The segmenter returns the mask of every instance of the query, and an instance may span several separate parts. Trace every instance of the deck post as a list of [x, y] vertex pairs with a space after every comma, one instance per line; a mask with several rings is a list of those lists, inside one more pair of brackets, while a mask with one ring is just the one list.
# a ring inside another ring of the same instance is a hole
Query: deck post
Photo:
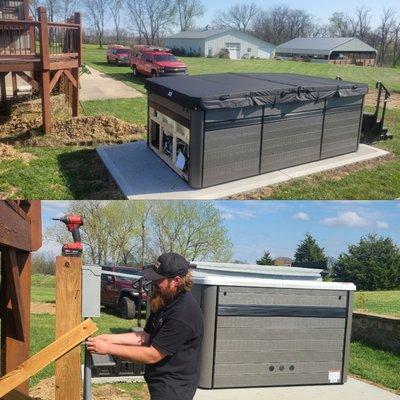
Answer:
[[11, 74], [12, 80], [13, 96], [15, 98], [17, 98], [18, 94], [17, 77], [16, 72], [12, 72]]
[[0, 73], [0, 104], [3, 105], [5, 104], [6, 100], [6, 86], [5, 79], [6, 73]]
[[81, 13], [75, 13], [73, 19], [73, 23], [79, 24], [79, 28], [77, 32], [76, 42], [74, 47], [78, 49], [78, 68], [73, 68], [71, 72], [73, 76], [76, 81], [76, 86], [71, 85], [72, 91], [72, 96], [71, 100], [72, 108], [72, 116], [76, 118], [79, 114], [79, 68], [81, 67], [82, 47], [82, 34], [81, 17]]
[[38, 7], [38, 14], [40, 25], [40, 55], [42, 67], [41, 76], [41, 90], [42, 108], [43, 128], [45, 133], [47, 134], [51, 132], [51, 113], [50, 90], [50, 60], [49, 37], [49, 33], [47, 16], [45, 7]]

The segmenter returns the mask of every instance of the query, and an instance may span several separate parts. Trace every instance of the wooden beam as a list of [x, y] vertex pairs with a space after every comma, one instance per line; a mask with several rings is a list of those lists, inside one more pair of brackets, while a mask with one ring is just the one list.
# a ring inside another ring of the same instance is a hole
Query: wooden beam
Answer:
[[76, 68], [72, 69], [72, 74], [74, 78], [76, 81], [76, 85], [73, 87], [72, 92], [72, 96], [71, 100], [72, 106], [72, 116], [74, 117], [78, 117], [79, 113], [79, 68]]
[[5, 246], [14, 247], [21, 250], [29, 251], [31, 250], [30, 239], [30, 233], [29, 222], [23, 218], [17, 213], [4, 201], [0, 201], [0, 246]]
[[52, 91], [59, 80], [64, 71], [62, 70], [58, 70], [54, 75], [50, 82], [50, 92], [52, 92]]
[[50, 74], [49, 69], [41, 73], [42, 78], [41, 93], [42, 107], [42, 111], [43, 129], [45, 134], [49, 134], [51, 131], [51, 113], [50, 90]]
[[34, 400], [33, 398], [26, 395], [15, 390], [12, 391], [3, 397], [4, 400]]
[[23, 79], [26, 82], [30, 85], [32, 86], [32, 88], [38, 91], [40, 91], [39, 84], [31, 77], [24, 72], [23, 71], [19, 71], [18, 73], [17, 71], [17, 75]]
[[41, 248], [42, 244], [42, 231], [41, 208], [41, 200], [30, 200], [30, 206], [28, 212], [28, 216], [30, 220], [31, 251], [36, 251]]
[[[56, 338], [60, 337], [80, 323], [82, 319], [82, 297], [81, 293], [82, 279], [82, 262], [81, 257], [64, 257], [60, 256], [56, 258]], [[80, 400], [81, 385], [81, 348], [75, 348], [55, 363], [55, 400], [62, 400], [67, 399], [72, 400]]]
[[77, 82], [76, 80], [69, 70], [65, 70], [63, 71], [65, 75], [66, 75], [68, 79], [76, 89], [77, 87]]
[[8, 295], [11, 301], [11, 308], [14, 325], [15, 329], [16, 339], [22, 342], [24, 341], [23, 316], [25, 315], [24, 310], [20, 280], [20, 274], [18, 266], [16, 252], [14, 248], [8, 248], [3, 251], [4, 268], [5, 269], [8, 287]]
[[4, 396], [22, 383], [51, 363], [61, 357], [97, 331], [97, 327], [91, 319], [88, 319], [83, 322], [56, 340], [48, 346], [33, 356], [23, 363], [17, 368], [0, 379], [0, 398]]

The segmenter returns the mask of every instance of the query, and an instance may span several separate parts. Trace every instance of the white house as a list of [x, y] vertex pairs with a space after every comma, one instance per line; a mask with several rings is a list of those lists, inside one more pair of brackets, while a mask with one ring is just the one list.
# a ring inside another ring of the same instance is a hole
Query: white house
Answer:
[[259, 39], [249, 34], [235, 30], [223, 30], [205, 29], [200, 31], [186, 31], [168, 36], [165, 40], [165, 46], [172, 49], [183, 49], [187, 54], [192, 53], [197, 53], [204, 57], [217, 55], [221, 49], [228, 49], [230, 54], [230, 59], [252, 58], [250, 57], [268, 59], [273, 57], [273, 53], [275, 46]]

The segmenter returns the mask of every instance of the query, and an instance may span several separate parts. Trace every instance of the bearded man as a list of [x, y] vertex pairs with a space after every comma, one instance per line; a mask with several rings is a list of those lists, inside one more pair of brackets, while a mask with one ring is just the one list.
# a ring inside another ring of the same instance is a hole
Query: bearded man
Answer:
[[203, 334], [203, 322], [202, 315], [199, 305], [190, 292], [192, 280], [189, 268], [189, 262], [182, 256], [176, 253], [163, 253], [154, 265], [143, 270], [143, 274], [146, 279], [153, 282], [153, 292], [150, 303], [151, 313], [144, 328], [144, 332], [102, 335], [88, 339], [87, 348], [92, 353], [113, 355], [127, 360], [146, 364], [145, 373], [145, 379], [148, 385], [152, 400], [192, 400], [196, 392], [200, 366], [200, 353]]

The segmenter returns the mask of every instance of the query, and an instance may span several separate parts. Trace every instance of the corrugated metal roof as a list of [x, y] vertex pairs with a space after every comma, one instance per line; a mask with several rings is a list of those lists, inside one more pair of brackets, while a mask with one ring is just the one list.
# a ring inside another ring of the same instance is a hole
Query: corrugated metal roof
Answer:
[[230, 32], [230, 30], [222, 29], [206, 29], [208, 30], [190, 31], [185, 31], [165, 37], [168, 39], [176, 38], [189, 39], [202, 39], [207, 38], [218, 35], [219, 34], [227, 32]]
[[329, 37], [323, 38], [317, 37], [315, 38], [296, 38], [280, 45], [276, 48], [276, 52], [294, 53], [311, 52], [316, 52], [322, 54], [328, 54], [333, 51], [356, 51], [377, 52], [374, 48], [363, 42], [357, 38], [347, 37]]

